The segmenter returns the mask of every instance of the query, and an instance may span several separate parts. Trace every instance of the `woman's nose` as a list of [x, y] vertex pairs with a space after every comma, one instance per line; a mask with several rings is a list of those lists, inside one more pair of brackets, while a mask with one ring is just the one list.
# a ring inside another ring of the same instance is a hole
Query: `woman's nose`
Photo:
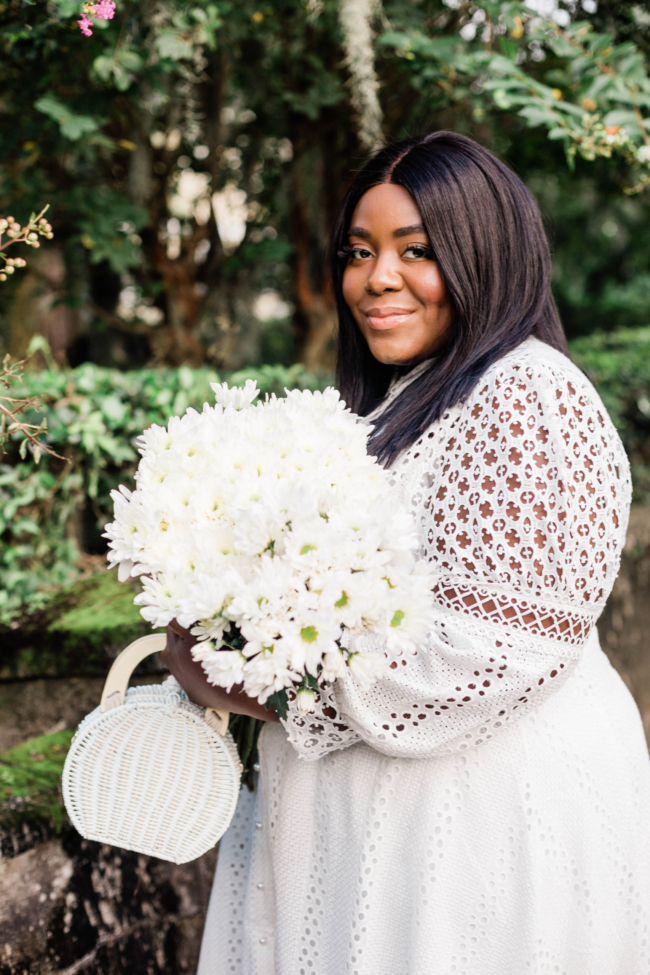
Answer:
[[375, 294], [380, 294], [386, 291], [397, 291], [402, 287], [403, 281], [395, 257], [389, 254], [380, 254], [374, 262], [370, 271], [367, 282], [367, 290]]

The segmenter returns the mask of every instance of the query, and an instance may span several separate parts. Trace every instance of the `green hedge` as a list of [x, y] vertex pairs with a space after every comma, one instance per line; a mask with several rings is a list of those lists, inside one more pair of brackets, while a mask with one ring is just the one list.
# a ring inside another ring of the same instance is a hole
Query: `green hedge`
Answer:
[[609, 333], [596, 333], [571, 342], [571, 352], [574, 360], [586, 373], [597, 389], [618, 430], [630, 460], [634, 489], [634, 498], [637, 502], [650, 503], [650, 327], [623, 329]]
[[[52, 592], [103, 564], [102, 526], [111, 517], [110, 489], [131, 481], [138, 458], [134, 438], [151, 423], [164, 424], [170, 415], [183, 413], [188, 406], [200, 408], [203, 401], [214, 401], [209, 383], [226, 379], [233, 385], [254, 377], [262, 391], [281, 393], [284, 388], [323, 388], [329, 380], [309, 374], [303, 367], [264, 366], [221, 377], [208, 369], [147, 370], [121, 372], [86, 364], [72, 371], [27, 373], [16, 395], [38, 396], [49, 425], [48, 441], [68, 462], [45, 456], [37, 466], [30, 457], [21, 462], [16, 449], [3, 457], [0, 470], [0, 624], [13, 628], [48, 605]], [[650, 500], [650, 327], [594, 335], [572, 342], [571, 353], [597, 387], [621, 435], [632, 464], [636, 501]]]
[[123, 372], [85, 364], [73, 370], [27, 373], [20, 385], [12, 386], [12, 396], [37, 396], [48, 423], [47, 441], [66, 461], [45, 454], [37, 466], [30, 456], [21, 461], [17, 449], [10, 450], [0, 461], [0, 623], [10, 627], [47, 606], [51, 593], [101, 564], [105, 546], [100, 533], [111, 516], [110, 490], [132, 479], [138, 456], [133, 440], [152, 423], [165, 424], [169, 416], [181, 414], [190, 406], [200, 409], [204, 401], [215, 402], [209, 383], [227, 380], [233, 385], [242, 385], [249, 378], [256, 379], [262, 393], [282, 393], [285, 388], [324, 388], [328, 380], [312, 375], [301, 366], [264, 366], [223, 376], [207, 369], [187, 368]]

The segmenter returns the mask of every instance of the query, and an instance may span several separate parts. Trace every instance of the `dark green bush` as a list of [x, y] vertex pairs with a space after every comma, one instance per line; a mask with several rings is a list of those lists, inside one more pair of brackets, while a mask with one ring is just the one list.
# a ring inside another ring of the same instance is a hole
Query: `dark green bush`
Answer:
[[37, 396], [49, 425], [46, 440], [66, 461], [45, 454], [37, 466], [30, 455], [21, 461], [17, 447], [0, 459], [0, 624], [13, 625], [26, 613], [32, 613], [46, 606], [52, 592], [102, 563], [105, 544], [100, 535], [111, 514], [110, 490], [132, 480], [138, 456], [133, 440], [152, 423], [165, 424], [170, 415], [180, 415], [190, 406], [200, 409], [204, 401], [215, 402], [209, 383], [226, 379], [233, 385], [242, 385], [249, 378], [256, 379], [262, 393], [282, 393], [285, 388], [324, 388], [328, 380], [314, 376], [299, 365], [288, 367], [267, 365], [221, 376], [209, 369], [146, 370], [123, 372], [85, 364], [73, 370], [27, 373], [21, 384], [12, 387], [12, 396]]
[[597, 333], [571, 342], [571, 354], [597, 388], [610, 415], [619, 432], [631, 464], [635, 500], [646, 503], [650, 501], [650, 326], [604, 333]]

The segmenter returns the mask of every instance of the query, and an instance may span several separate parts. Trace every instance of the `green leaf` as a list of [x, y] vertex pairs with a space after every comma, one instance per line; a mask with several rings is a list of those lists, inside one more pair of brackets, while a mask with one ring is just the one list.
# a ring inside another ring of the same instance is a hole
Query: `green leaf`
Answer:
[[568, 39], [561, 35], [558, 35], [554, 38], [550, 39], [549, 44], [550, 48], [558, 57], [572, 59], [582, 55], [581, 47], [574, 46]]
[[543, 106], [529, 105], [520, 110], [518, 114], [525, 119], [530, 126], [543, 125], [541, 124], [556, 126], [557, 122], [557, 114], [553, 111]]
[[595, 100], [601, 95], [605, 93], [613, 84], [613, 79], [611, 75], [607, 74], [598, 75], [593, 82], [584, 93], [584, 97], [588, 97]]
[[67, 138], [73, 141], [80, 139], [84, 135], [95, 131], [98, 127], [94, 119], [87, 116], [72, 116], [60, 123], [62, 134]]
[[504, 54], [508, 60], [514, 62], [519, 51], [519, 46], [514, 39], [503, 36], [499, 36], [499, 44]]
[[287, 692], [284, 688], [282, 691], [276, 692], [270, 696], [264, 706], [265, 706], [266, 710], [273, 708], [281, 719], [285, 721], [288, 717], [288, 697]]
[[161, 58], [168, 58], [175, 61], [192, 59], [194, 51], [191, 44], [177, 33], [175, 30], [168, 28], [163, 28], [156, 40], [156, 48], [158, 53]]
[[629, 126], [638, 131], [638, 125], [637, 116], [633, 110], [618, 109], [608, 112], [603, 119], [603, 124], [607, 126]]
[[53, 0], [53, 1], [59, 9], [60, 16], [66, 20], [74, 16], [79, 14], [80, 6], [78, 0]]
[[519, 103], [517, 98], [512, 98], [508, 92], [503, 88], [498, 88], [493, 91], [492, 96], [497, 107], [507, 111], [515, 105]]
[[34, 106], [37, 110], [49, 116], [58, 122], [63, 135], [72, 141], [77, 141], [84, 135], [96, 131], [99, 127], [98, 123], [93, 117], [76, 114], [52, 95], [48, 94], [37, 100]]

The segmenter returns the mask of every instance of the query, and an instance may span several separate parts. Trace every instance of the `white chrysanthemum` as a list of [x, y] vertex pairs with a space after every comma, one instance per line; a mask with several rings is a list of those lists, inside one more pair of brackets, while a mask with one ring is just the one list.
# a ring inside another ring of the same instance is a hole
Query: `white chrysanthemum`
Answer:
[[296, 701], [299, 712], [304, 714], [314, 711], [316, 698], [315, 691], [310, 688], [300, 688], [296, 694]]
[[320, 676], [321, 681], [326, 682], [333, 682], [345, 673], [346, 661], [341, 651], [337, 648], [336, 650], [327, 652], [323, 655], [322, 668]]
[[162, 575], [157, 578], [143, 577], [143, 591], [135, 597], [134, 603], [142, 607], [140, 611], [144, 619], [152, 623], [154, 628], [165, 627], [174, 619], [181, 601], [187, 592], [188, 582], [187, 577], [173, 576], [164, 577]]
[[[414, 558], [417, 542], [412, 519], [398, 504], [387, 472], [365, 451], [369, 427], [348, 410], [335, 389], [318, 392], [291, 390], [282, 399], [272, 395], [260, 404], [255, 383], [248, 380], [243, 390], [214, 383], [217, 404], [170, 419], [167, 428], [153, 426], [137, 440], [142, 455], [134, 492], [114, 492], [115, 518], [106, 528], [110, 564], [119, 566], [120, 577], [143, 574], [143, 591], [136, 599], [144, 618], [161, 627], [175, 617], [203, 642], [198, 654], [212, 681], [227, 687], [243, 680], [246, 692], [264, 702], [269, 695], [292, 686], [300, 688], [306, 672], [321, 684], [339, 679], [347, 665], [359, 680], [369, 681], [382, 671], [383, 655], [359, 653], [356, 638], [372, 634], [375, 642], [395, 653], [415, 650], [431, 623], [430, 581], [422, 577]], [[245, 642], [241, 652], [215, 648], [233, 625]], [[302, 689], [300, 703], [311, 706], [313, 692]]]
[[430, 578], [424, 574], [414, 573], [402, 579], [401, 583], [391, 590], [385, 604], [386, 617], [385, 642], [387, 649], [393, 653], [409, 652], [414, 653], [419, 645], [423, 644], [434, 623], [435, 615]]
[[284, 646], [288, 650], [292, 669], [300, 673], [308, 672], [316, 678], [323, 656], [328, 653], [334, 653], [337, 649], [337, 641], [341, 635], [340, 625], [328, 614], [308, 612], [297, 614], [297, 619], [285, 624], [281, 630]]
[[252, 380], [247, 380], [243, 388], [235, 387], [230, 388], [226, 382], [220, 384], [214, 383], [210, 384], [215, 396], [216, 402], [224, 408], [231, 407], [238, 411], [246, 408], [250, 406], [259, 394], [256, 381]]
[[388, 661], [384, 653], [370, 653], [352, 652], [348, 658], [347, 665], [354, 678], [364, 685], [369, 685], [381, 677], [385, 672], [388, 665]]
[[153, 424], [136, 439], [136, 444], [142, 454], [153, 455], [161, 455], [173, 448], [175, 444], [175, 439], [172, 433], [165, 427]]
[[252, 658], [248, 659], [244, 667], [244, 690], [250, 696], [258, 699], [261, 704], [265, 704], [268, 699], [272, 694], [291, 686], [300, 676], [286, 665], [283, 660], [270, 650], [265, 650]]
[[185, 596], [179, 601], [176, 618], [181, 625], [190, 629], [195, 623], [200, 622], [204, 631], [209, 628], [206, 621], [212, 621], [220, 627], [222, 634], [224, 626], [229, 626], [230, 622], [223, 615], [232, 599], [233, 594], [242, 581], [232, 566], [226, 566], [221, 574], [215, 577], [201, 573], [188, 585]]
[[343, 645], [347, 647], [350, 634], [358, 635], [368, 629], [375, 629], [385, 618], [384, 606], [388, 593], [388, 583], [377, 573], [352, 572], [341, 570], [313, 577], [311, 581], [312, 589], [320, 589], [320, 607], [323, 612], [329, 612], [336, 621], [346, 629], [341, 639]]
[[244, 680], [244, 666], [247, 660], [239, 650], [215, 650], [214, 645], [210, 643], [200, 643], [191, 649], [192, 658], [201, 663], [210, 683], [217, 686], [222, 686], [229, 692], [234, 685], [242, 684]]
[[285, 561], [265, 555], [255, 564], [249, 578], [236, 591], [229, 609], [229, 615], [241, 625], [248, 620], [256, 624], [277, 619], [278, 623], [288, 617], [292, 603], [304, 590], [304, 586]]
[[155, 532], [156, 526], [155, 513], [141, 503], [141, 499], [122, 486], [119, 491], [112, 491], [111, 496], [114, 502], [115, 521], [105, 526], [104, 537], [109, 538], [109, 562], [110, 566], [123, 562], [137, 563], [147, 547], [147, 542]]

